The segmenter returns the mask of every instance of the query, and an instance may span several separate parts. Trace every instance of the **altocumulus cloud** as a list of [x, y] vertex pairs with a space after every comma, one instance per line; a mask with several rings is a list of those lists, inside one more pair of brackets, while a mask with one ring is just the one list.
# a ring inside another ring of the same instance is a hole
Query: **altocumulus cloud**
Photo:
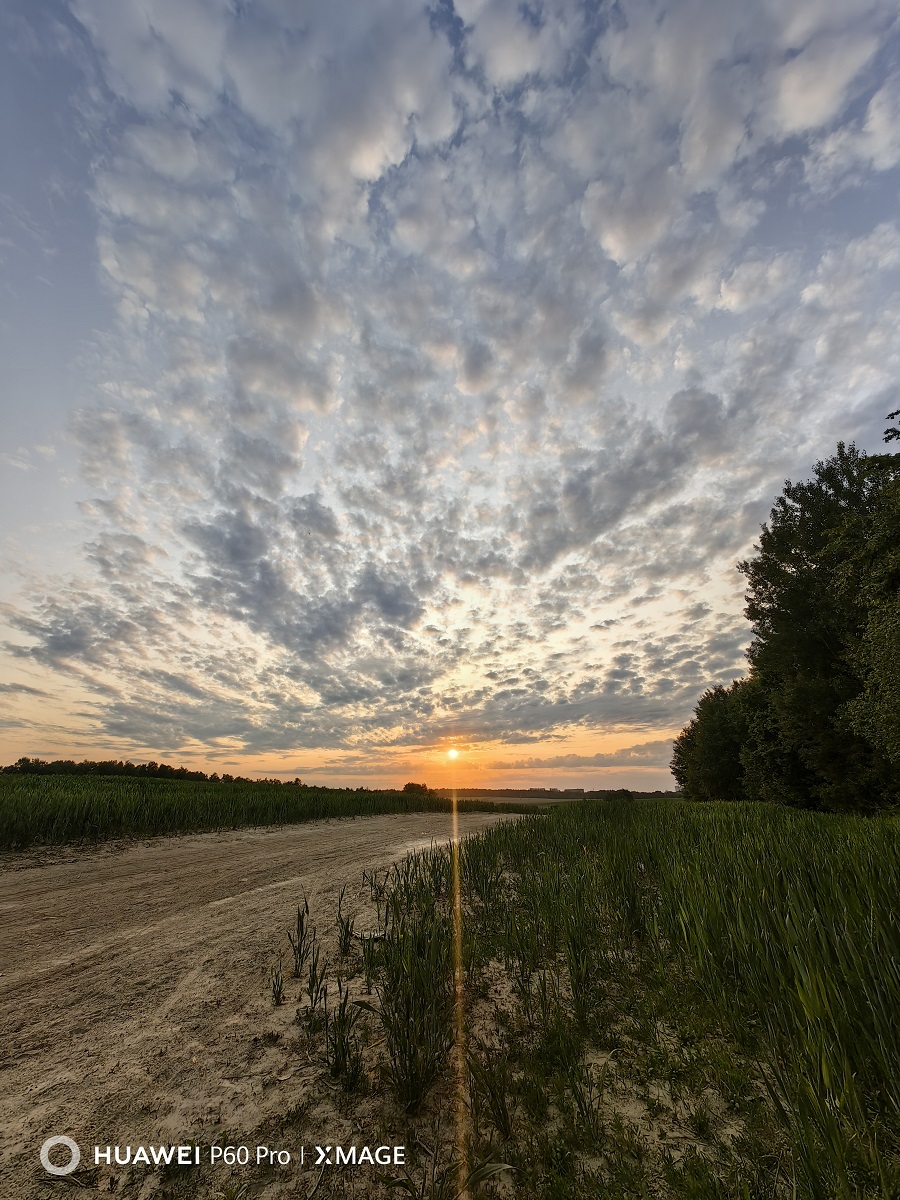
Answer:
[[592, 755], [567, 754], [548, 757], [530, 757], [514, 761], [496, 761], [490, 764], [492, 769], [525, 771], [547, 769], [595, 767], [658, 767], [667, 766], [672, 754], [672, 743], [668, 740], [658, 740], [627, 747], [615, 752], [599, 753]]
[[[672, 730], [706, 685], [742, 671], [741, 582], [735, 571], [784, 476], [803, 472], [841, 436], [871, 436], [896, 369], [900, 232], [894, 218], [900, 148], [895, 4], [874, 0], [618, 3], [381, 0], [307, 7], [279, 0], [73, 0], [53, 14], [21, 10], [45, 47], [35, 69], [51, 72], [55, 55], [77, 65], [84, 84], [65, 100], [77, 108], [91, 167], [97, 267], [117, 316], [88, 359], [94, 398], [71, 416], [85, 478], [84, 571], [69, 580], [32, 574], [30, 603], [9, 612], [15, 657], [82, 680], [85, 728], [126, 745], [227, 747], [255, 752], [424, 745], [446, 735], [528, 742], [576, 731]], [[652, 739], [623, 752], [497, 762], [499, 768], [666, 764], [668, 743]], [[853, 211], [840, 199], [850, 189], [866, 201]]]

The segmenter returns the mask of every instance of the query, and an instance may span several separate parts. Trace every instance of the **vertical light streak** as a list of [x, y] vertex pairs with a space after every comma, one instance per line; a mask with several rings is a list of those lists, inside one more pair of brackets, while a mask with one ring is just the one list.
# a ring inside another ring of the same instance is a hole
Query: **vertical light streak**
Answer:
[[454, 980], [454, 1048], [453, 1052], [456, 1090], [456, 1134], [458, 1161], [459, 1200], [469, 1200], [469, 1190], [467, 1185], [468, 1131], [468, 1111], [466, 1103], [466, 1051], [462, 933], [462, 911], [459, 854], [459, 830], [457, 792], [454, 779], [451, 805], [452, 819], [451, 864], [453, 900], [453, 958]]

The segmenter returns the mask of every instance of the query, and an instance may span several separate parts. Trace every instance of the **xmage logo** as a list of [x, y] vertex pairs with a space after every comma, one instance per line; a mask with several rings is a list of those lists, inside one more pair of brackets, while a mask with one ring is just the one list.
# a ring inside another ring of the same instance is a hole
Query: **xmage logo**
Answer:
[[368, 1165], [405, 1165], [405, 1146], [381, 1146], [374, 1148], [369, 1147], [320, 1146], [316, 1145], [317, 1158], [315, 1165], [353, 1166]]

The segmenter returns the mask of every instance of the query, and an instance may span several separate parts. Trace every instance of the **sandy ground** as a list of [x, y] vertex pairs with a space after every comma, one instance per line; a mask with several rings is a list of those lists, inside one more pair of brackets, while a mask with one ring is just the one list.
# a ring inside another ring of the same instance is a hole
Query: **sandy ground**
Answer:
[[[285, 1113], [310, 1111], [309, 1088], [321, 1088], [321, 1064], [299, 1062], [286, 1051], [299, 992], [298, 981], [287, 979], [288, 1004], [273, 1008], [269, 975], [282, 950], [287, 978], [291, 951], [285, 935], [304, 891], [315, 923], [332, 938], [338, 891], [346, 882], [348, 899], [362, 906], [362, 870], [383, 867], [412, 849], [449, 838], [449, 818], [439, 814], [384, 816], [170, 838], [98, 848], [0, 856], [0, 1196], [5, 1200], [39, 1200], [71, 1193], [166, 1197], [166, 1180], [142, 1169], [93, 1171], [93, 1146], [208, 1142], [236, 1130], [252, 1147], [278, 1123], [283, 1143]], [[75, 1176], [55, 1180], [42, 1170], [37, 1153], [46, 1137], [68, 1134], [83, 1148], [82, 1170]], [[307, 1196], [311, 1175], [293, 1170], [268, 1187], [265, 1194]], [[506, 818], [492, 814], [463, 814], [460, 833], [476, 831]], [[289, 1151], [312, 1140], [298, 1119]], [[198, 1195], [216, 1195], [205, 1185]]]

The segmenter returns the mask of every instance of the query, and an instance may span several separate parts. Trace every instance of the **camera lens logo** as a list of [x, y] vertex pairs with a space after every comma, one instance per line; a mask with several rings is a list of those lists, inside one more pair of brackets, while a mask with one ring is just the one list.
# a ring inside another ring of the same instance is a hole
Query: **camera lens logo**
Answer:
[[[81, 1152], [77, 1143], [70, 1137], [60, 1135], [48, 1138], [42, 1145], [40, 1151], [40, 1161], [45, 1170], [50, 1174], [56, 1176], [65, 1176], [74, 1172], [80, 1163]], [[56, 1146], [64, 1146], [70, 1153], [70, 1160], [67, 1165], [57, 1166], [50, 1160], [50, 1153]]]

